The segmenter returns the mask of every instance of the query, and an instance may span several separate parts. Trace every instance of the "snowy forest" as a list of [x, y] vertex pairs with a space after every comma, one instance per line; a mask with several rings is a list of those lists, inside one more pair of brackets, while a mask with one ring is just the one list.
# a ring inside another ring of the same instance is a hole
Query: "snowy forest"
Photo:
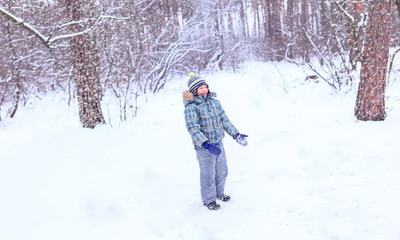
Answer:
[[137, 98], [147, 93], [158, 93], [172, 78], [194, 72], [217, 72], [223, 70], [235, 71], [248, 60], [286, 62], [305, 66], [314, 73], [307, 77], [324, 82], [337, 92], [345, 92], [355, 88], [359, 89], [354, 113], [359, 120], [385, 120], [384, 97], [386, 80], [392, 71], [399, 71], [392, 65], [398, 51], [400, 0], [387, 0], [383, 1], [341, 0], [134, 0], [0, 0], [0, 122], [8, 118], [13, 118], [26, 103], [49, 93], [61, 93], [78, 100], [80, 122], [84, 127], [93, 128], [98, 124], [106, 122], [101, 109], [101, 101], [104, 96], [112, 96], [119, 105], [121, 122], [137, 116]]
[[[0, 240], [11, 240], [245, 240], [400, 240], [400, 161], [400, 0], [0, 0]], [[223, 146], [229, 171], [224, 192], [232, 198], [228, 203], [218, 199], [219, 211], [210, 211], [201, 198], [201, 171], [192, 137], [187, 127], [185, 110], [187, 105], [182, 93], [187, 90], [191, 73], [204, 80], [213, 94], [204, 99], [219, 101], [226, 116], [239, 133], [247, 135], [248, 145], [242, 146], [225, 130]]]

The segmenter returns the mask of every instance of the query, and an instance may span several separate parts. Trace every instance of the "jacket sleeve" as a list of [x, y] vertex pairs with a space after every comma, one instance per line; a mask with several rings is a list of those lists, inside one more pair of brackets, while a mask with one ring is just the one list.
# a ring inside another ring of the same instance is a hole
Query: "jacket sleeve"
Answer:
[[217, 100], [215, 99], [216, 102], [219, 109], [219, 116], [223, 124], [224, 129], [229, 135], [233, 137], [234, 136], [239, 132], [236, 128], [231, 122], [228, 118], [223, 108], [222, 107], [221, 103]]
[[209, 140], [205, 137], [205, 136], [200, 130], [199, 119], [199, 115], [193, 105], [189, 105], [185, 107], [185, 109], [184, 113], [185, 117], [186, 127], [192, 139], [194, 144], [200, 146], [205, 142]]

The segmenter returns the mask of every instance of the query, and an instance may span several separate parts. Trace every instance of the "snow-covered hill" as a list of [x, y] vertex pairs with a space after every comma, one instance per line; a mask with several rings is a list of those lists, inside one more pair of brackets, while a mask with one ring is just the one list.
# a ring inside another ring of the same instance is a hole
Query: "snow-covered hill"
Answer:
[[195, 240], [294, 239], [298, 240], [347, 239], [396, 240], [400, 238], [400, 140], [400, 106], [399, 97], [400, 83], [390, 84], [387, 89], [387, 119], [383, 122], [359, 122], [354, 118], [355, 91], [345, 94], [334, 94], [327, 84], [305, 81], [304, 70], [291, 64], [253, 63], [248, 64], [237, 74], [223, 72], [203, 76], [212, 89], [216, 92], [230, 119], [241, 132], [249, 135], [249, 146], [241, 147], [227, 135], [225, 139], [229, 171], [225, 192], [233, 197], [229, 203], [222, 203], [220, 211], [209, 211], [200, 203], [199, 170], [190, 138], [185, 128], [181, 92], [186, 89], [187, 78], [177, 79], [156, 96], [147, 96], [147, 103], [143, 102], [136, 118], [125, 123], [101, 126], [93, 130], [84, 129], [79, 126], [76, 105], [69, 108], [57, 98], [47, 97], [32, 110], [21, 110], [13, 121], [8, 120], [0, 130], [0, 240], [107, 240], [144, 239]]

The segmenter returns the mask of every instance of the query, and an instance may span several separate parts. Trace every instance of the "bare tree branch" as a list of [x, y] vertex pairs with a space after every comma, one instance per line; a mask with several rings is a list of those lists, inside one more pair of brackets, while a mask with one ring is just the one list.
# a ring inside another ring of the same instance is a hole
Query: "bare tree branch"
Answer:
[[51, 49], [52, 47], [53, 46], [49, 43], [47, 38], [31, 25], [29, 23], [25, 23], [25, 21], [9, 12], [7, 10], [0, 6], [0, 13], [11, 21], [21, 26], [32, 33], [37, 37], [38, 37], [41, 42], [48, 48]]
[[[51, 36], [47, 37], [42, 34], [38, 30], [28, 23], [27, 23], [22, 19], [14, 15], [8, 11], [4, 8], [0, 6], [0, 13], [11, 21], [21, 26], [35, 35], [46, 47], [50, 49], [54, 48], [53, 43], [60, 40], [74, 37], [89, 33], [95, 28], [96, 24], [99, 20], [105, 19], [109, 19], [119, 21], [123, 21], [130, 20], [132, 17], [119, 17], [104, 15], [105, 16], [100, 16], [96, 19], [95, 24], [89, 28], [85, 30], [80, 32], [52, 37]], [[74, 21], [59, 26], [56, 30], [70, 26], [75, 24], [79, 24], [94, 19], [86, 19], [88, 20]]]

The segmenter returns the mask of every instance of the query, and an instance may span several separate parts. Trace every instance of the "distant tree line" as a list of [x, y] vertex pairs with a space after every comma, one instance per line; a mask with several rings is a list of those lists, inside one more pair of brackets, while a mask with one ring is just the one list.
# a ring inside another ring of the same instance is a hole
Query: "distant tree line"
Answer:
[[[346, 91], [352, 88], [360, 77], [360, 63], [366, 65], [366, 61], [378, 57], [384, 59], [379, 66], [386, 68], [390, 59], [388, 52], [389, 47], [396, 48], [400, 37], [398, 30], [400, 5], [398, 0], [233, 0], [38, 0], [0, 0], [0, 120], [15, 116], [20, 106], [26, 104], [30, 99], [40, 97], [50, 92], [67, 92], [70, 97], [78, 99], [81, 124], [89, 129], [105, 121], [100, 104], [103, 96], [107, 94], [113, 96], [119, 104], [121, 121], [134, 117], [137, 97], [148, 92], [157, 93], [174, 76], [191, 72], [230, 70], [234, 71], [246, 60], [254, 59], [262, 61], [286, 61], [298, 64], [305, 64], [336, 91]], [[369, 43], [384, 41], [383, 55], [371, 56], [367, 49], [374, 49]], [[367, 106], [355, 110], [356, 117], [363, 120], [378, 120], [380, 117], [368, 119]], [[362, 68], [361, 75], [368, 76], [367, 68]], [[360, 95], [356, 104], [366, 100]], [[363, 112], [364, 118], [358, 117]], [[378, 87], [384, 88], [381, 82]]]

